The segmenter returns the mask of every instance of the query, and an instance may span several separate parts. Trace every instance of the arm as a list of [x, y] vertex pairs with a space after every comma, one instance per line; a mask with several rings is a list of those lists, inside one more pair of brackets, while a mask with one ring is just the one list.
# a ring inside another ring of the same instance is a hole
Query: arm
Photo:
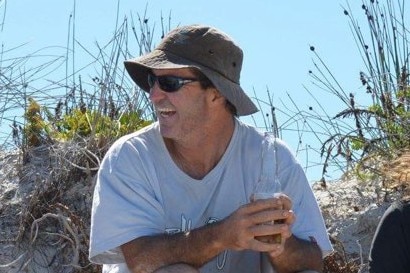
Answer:
[[272, 262], [275, 269], [278, 273], [299, 272], [305, 270], [314, 270], [322, 273], [323, 267], [323, 262], [321, 250], [317, 244], [304, 240], [298, 238], [292, 235], [291, 237], [287, 239], [285, 243], [283, 252], [279, 254], [273, 253], [273, 256], [271, 255]]
[[255, 236], [261, 236], [276, 233], [281, 233], [279, 225], [272, 226], [262, 225], [261, 224], [272, 220], [272, 218], [277, 216], [278, 199], [269, 199], [247, 204], [241, 207], [223, 221], [199, 228], [193, 230], [188, 233], [184, 233], [169, 235], [158, 235], [141, 237], [120, 246], [127, 264], [131, 272], [136, 273], [151, 273], [161, 267], [178, 263], [184, 263], [199, 268], [221, 252], [228, 249], [235, 250], [240, 250], [249, 249], [260, 252], [269, 252], [277, 250], [280, 246], [276, 244], [272, 244], [264, 243], [255, 239]]
[[145, 273], [152, 272], [163, 266], [179, 263], [185, 263], [193, 266], [197, 268], [200, 267], [223, 250], [219, 237], [217, 224], [213, 224], [187, 233], [181, 233], [169, 235], [164, 234], [160, 235], [140, 237], [121, 246], [124, 257], [131, 272]]

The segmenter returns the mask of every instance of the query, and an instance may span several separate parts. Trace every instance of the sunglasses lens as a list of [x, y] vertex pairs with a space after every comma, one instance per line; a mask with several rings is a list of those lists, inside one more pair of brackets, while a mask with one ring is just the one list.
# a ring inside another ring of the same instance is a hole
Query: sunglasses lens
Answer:
[[152, 74], [148, 74], [147, 81], [150, 89], [154, 87], [156, 80], [156, 76], [155, 76]]
[[154, 88], [155, 82], [158, 82], [159, 88], [166, 92], [175, 92], [179, 90], [183, 85], [193, 81], [198, 81], [195, 79], [186, 79], [174, 76], [157, 76], [153, 74], [148, 74], [147, 80], [150, 89]]
[[157, 77], [160, 88], [165, 91], [170, 92], [174, 92], [181, 88], [183, 84], [178, 78], [170, 76], [165, 76], [161, 77]]

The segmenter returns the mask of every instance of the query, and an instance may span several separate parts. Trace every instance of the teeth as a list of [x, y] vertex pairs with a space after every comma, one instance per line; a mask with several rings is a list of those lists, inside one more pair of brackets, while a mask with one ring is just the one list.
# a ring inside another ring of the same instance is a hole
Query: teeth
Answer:
[[157, 108], [157, 111], [160, 112], [170, 112], [175, 111], [173, 109], [169, 108]]
[[163, 109], [157, 109], [157, 111], [160, 115], [167, 116], [172, 113], [175, 112], [173, 109], [165, 108], [161, 108]]
[[157, 108], [157, 111], [160, 112], [169, 112], [174, 110], [170, 108], [169, 108]]

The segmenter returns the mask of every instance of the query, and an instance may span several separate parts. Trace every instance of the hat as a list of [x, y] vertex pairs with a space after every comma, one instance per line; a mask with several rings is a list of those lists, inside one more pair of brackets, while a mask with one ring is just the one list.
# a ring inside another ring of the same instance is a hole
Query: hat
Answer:
[[243, 58], [243, 52], [228, 35], [212, 27], [200, 25], [189, 25], [176, 28], [167, 35], [154, 50], [147, 54], [124, 62], [126, 69], [135, 83], [145, 91], [149, 92], [149, 86], [147, 80], [148, 73], [153, 69], [166, 69], [195, 68], [201, 71], [213, 84], [226, 99], [234, 105], [239, 116], [248, 115], [259, 111], [255, 105], [240, 86], [240, 75]]

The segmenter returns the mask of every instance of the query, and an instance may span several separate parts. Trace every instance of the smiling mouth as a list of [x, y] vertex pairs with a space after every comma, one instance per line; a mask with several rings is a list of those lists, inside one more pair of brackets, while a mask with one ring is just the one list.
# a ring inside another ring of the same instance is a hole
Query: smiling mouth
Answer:
[[177, 112], [171, 109], [157, 109], [157, 113], [161, 116], [164, 117], [168, 117], [174, 114], [175, 113]]

